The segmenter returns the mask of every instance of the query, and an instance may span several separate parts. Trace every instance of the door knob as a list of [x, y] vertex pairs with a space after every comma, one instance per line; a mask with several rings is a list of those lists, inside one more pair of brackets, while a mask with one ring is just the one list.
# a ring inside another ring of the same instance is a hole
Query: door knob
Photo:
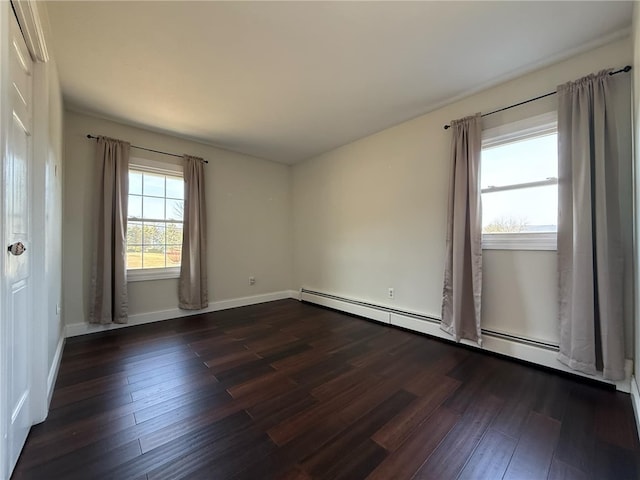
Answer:
[[8, 246], [8, 250], [12, 255], [17, 256], [22, 255], [26, 250], [26, 248], [22, 242], [17, 242], [13, 244]]

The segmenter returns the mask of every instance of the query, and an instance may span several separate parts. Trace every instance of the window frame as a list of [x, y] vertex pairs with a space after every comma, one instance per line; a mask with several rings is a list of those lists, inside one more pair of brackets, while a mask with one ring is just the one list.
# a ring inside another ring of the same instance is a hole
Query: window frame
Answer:
[[[542, 136], [548, 134], [557, 133], [557, 112], [553, 111], [482, 131], [482, 150]], [[486, 233], [482, 232], [482, 250], [557, 250], [557, 232], [529, 232], [507, 233]], [[557, 185], [559, 180], [555, 177], [550, 177], [545, 180], [507, 185], [496, 187], [491, 186], [481, 190], [480, 194], [549, 185]], [[480, 169], [482, 174], [482, 163]]]
[[[158, 174], [176, 177], [181, 177], [184, 181], [184, 171], [182, 165], [155, 161], [141, 158], [130, 158], [128, 171], [132, 170]], [[132, 282], [171, 279], [179, 278], [181, 267], [161, 267], [163, 268], [132, 269], [126, 268], [127, 278], [127, 282]], [[129, 219], [127, 215], [127, 226], [128, 228]]]

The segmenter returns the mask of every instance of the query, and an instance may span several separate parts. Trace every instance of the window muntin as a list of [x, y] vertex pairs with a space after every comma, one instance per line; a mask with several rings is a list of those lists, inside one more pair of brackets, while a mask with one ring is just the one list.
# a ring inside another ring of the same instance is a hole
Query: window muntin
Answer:
[[555, 116], [546, 115], [484, 132], [481, 165], [483, 248], [514, 249], [556, 249], [557, 215], [557, 132]]
[[128, 222], [127, 233], [127, 268], [130, 276], [150, 279], [154, 273], [160, 273], [160, 278], [169, 278], [177, 276], [180, 267], [183, 229], [184, 191], [183, 177], [177, 172], [160, 170], [156, 168], [148, 168], [131, 164], [129, 172]]

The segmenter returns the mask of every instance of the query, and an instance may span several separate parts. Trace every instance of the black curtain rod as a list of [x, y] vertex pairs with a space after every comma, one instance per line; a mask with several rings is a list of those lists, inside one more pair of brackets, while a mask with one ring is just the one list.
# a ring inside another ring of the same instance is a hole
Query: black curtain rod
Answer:
[[[558, 91], [553, 91], [521, 102], [486, 113], [481, 115], [481, 117], [484, 117], [500, 112], [516, 107], [550, 96], [555, 95]], [[621, 73], [625, 73], [629, 72], [632, 68], [631, 66], [627, 65], [621, 69], [614, 71], [610, 72], [609, 75], [615, 75]], [[450, 124], [444, 125], [445, 130], [450, 128]]]
[[[133, 148], [161, 154], [174, 157], [183, 158], [183, 155], [166, 152], [147, 148], [134, 145], [130, 145], [132, 149]], [[86, 137], [90, 139], [98, 139], [98, 137], [87, 133]], [[209, 163], [208, 161], [203, 159], [202, 161], [207, 164]]]

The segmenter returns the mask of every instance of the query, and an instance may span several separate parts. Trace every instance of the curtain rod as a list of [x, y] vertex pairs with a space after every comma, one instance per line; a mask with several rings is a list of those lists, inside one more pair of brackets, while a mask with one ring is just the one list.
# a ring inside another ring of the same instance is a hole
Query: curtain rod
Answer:
[[[486, 113], [481, 115], [481, 117], [488, 116], [500, 112], [516, 107], [556, 94], [558, 91], [553, 91], [521, 102]], [[624, 73], [628, 72], [633, 68], [628, 65], [616, 71], [609, 72], [609, 76], [615, 75], [620, 73]], [[450, 128], [450, 124], [444, 125], [445, 130]]]
[[[134, 145], [130, 145], [131, 148], [134, 148], [147, 151], [161, 154], [174, 157], [183, 158], [183, 155], [166, 152], [158, 150], [151, 149]], [[87, 133], [86, 137], [90, 139], [98, 139], [98, 137]], [[202, 161], [207, 164], [209, 163], [208, 161], [203, 159]]]

